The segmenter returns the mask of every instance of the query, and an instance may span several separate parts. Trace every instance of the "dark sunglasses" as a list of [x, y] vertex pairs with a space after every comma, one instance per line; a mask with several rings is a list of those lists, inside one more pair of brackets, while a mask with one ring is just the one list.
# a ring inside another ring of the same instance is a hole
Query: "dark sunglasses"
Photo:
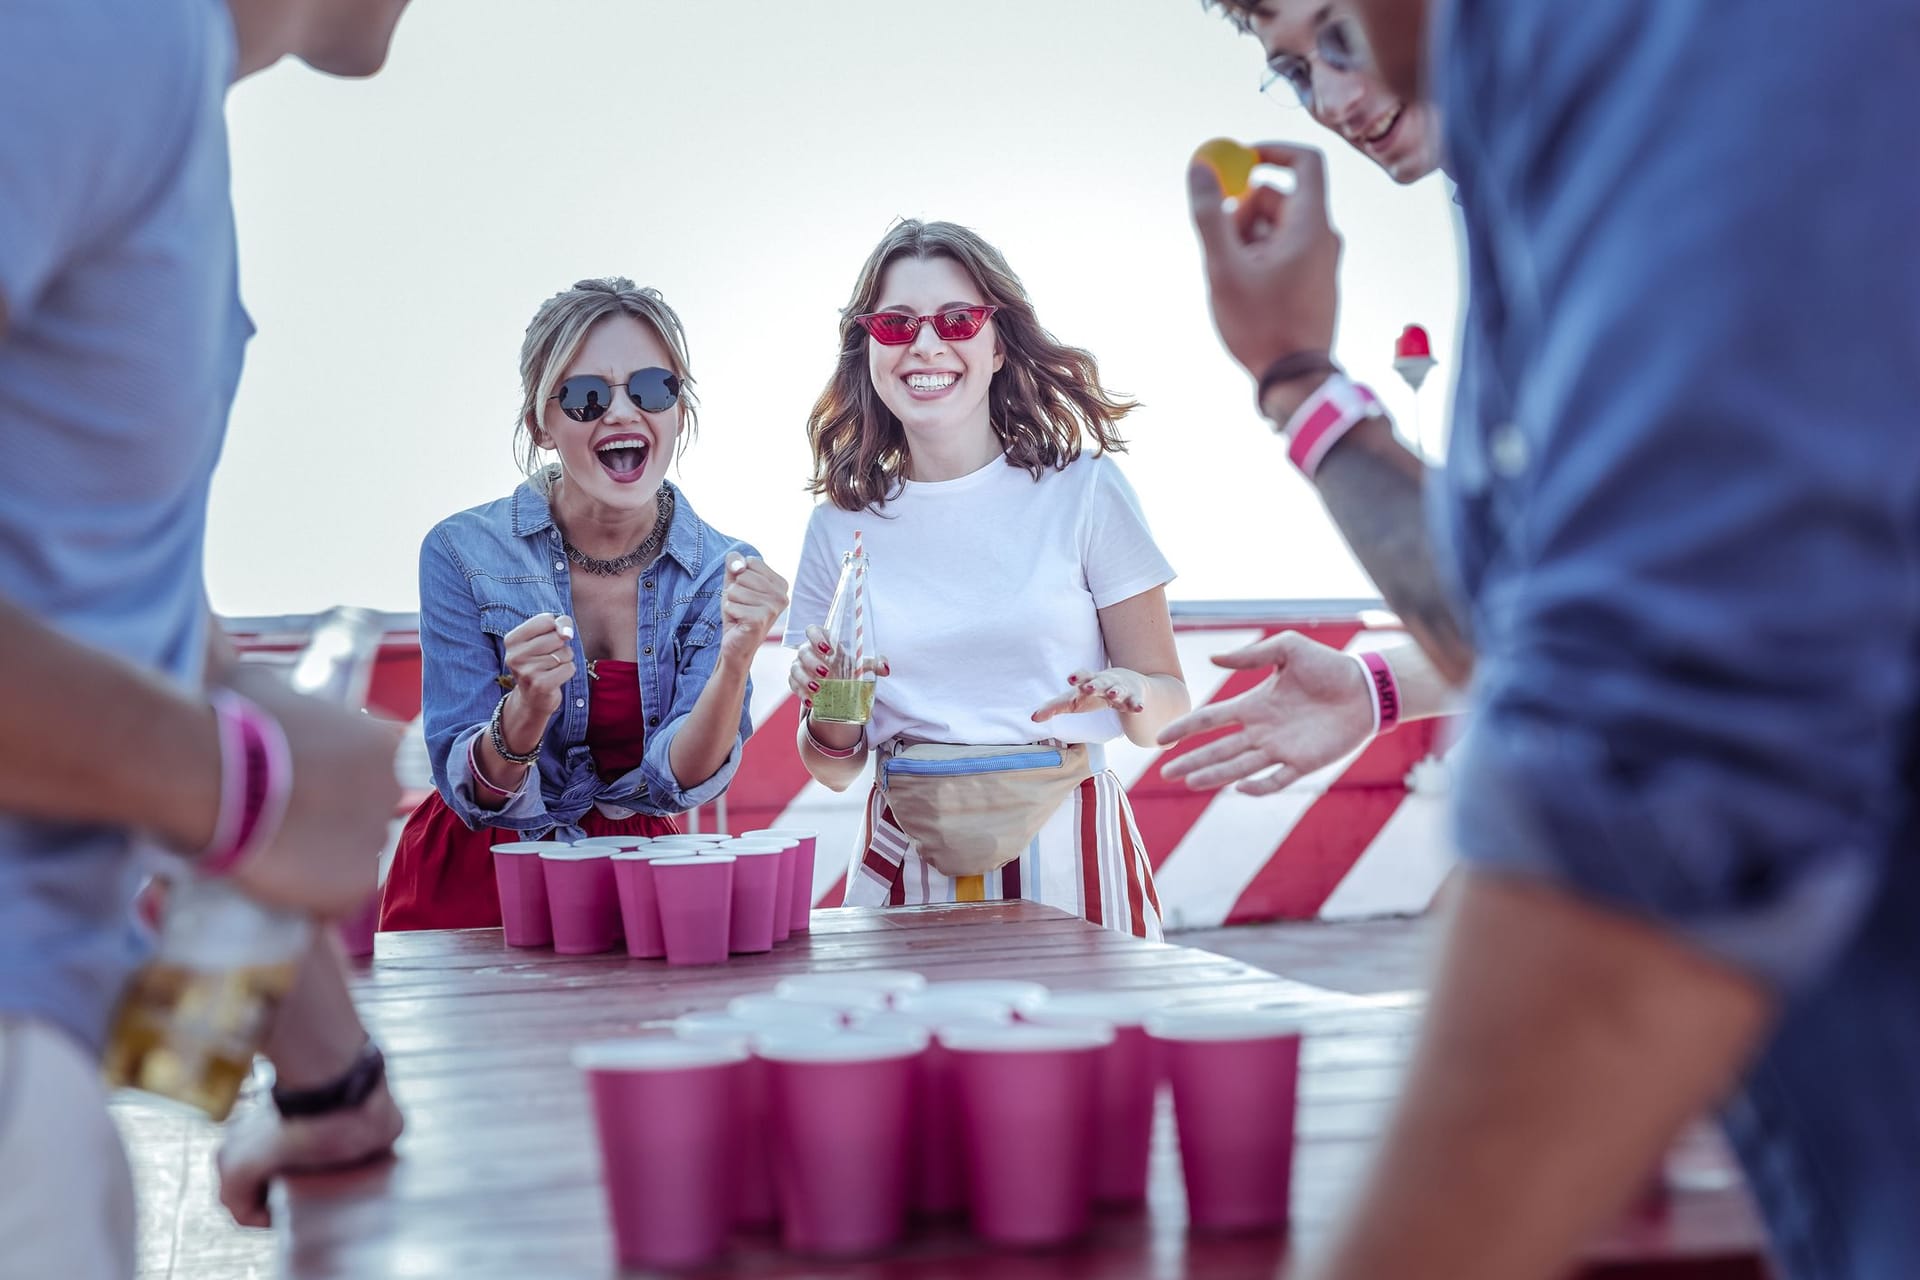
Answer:
[[914, 316], [896, 312], [879, 312], [860, 315], [854, 318], [876, 342], [890, 346], [906, 345], [913, 342], [923, 324], [931, 323], [937, 336], [944, 341], [955, 342], [971, 339], [979, 333], [987, 321], [999, 308], [991, 304], [958, 308], [933, 315]]
[[[563, 413], [573, 421], [592, 422], [603, 416], [612, 405], [614, 387], [604, 378], [591, 374], [574, 376], [563, 381], [552, 399], [559, 401]], [[654, 367], [634, 371], [626, 381], [625, 388], [629, 397], [638, 408], [647, 412], [660, 412], [672, 407], [680, 397], [682, 379], [670, 370]]]

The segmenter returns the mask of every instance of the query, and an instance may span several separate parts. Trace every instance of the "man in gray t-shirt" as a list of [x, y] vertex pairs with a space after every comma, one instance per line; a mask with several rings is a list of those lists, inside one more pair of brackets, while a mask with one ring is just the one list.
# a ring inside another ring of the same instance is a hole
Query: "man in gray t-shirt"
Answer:
[[[96, 1065], [112, 1006], [141, 953], [128, 916], [139, 839], [193, 853], [210, 845], [220, 806], [221, 752], [205, 685], [239, 685], [284, 728], [295, 782], [279, 834], [234, 869], [237, 883], [265, 901], [330, 914], [352, 907], [395, 801], [391, 736], [363, 717], [295, 698], [232, 669], [210, 624], [201, 571], [207, 496], [251, 324], [239, 302], [223, 111], [229, 83], [290, 53], [334, 74], [370, 74], [382, 62], [402, 0], [12, 0], [0, 47], [0, 337], [0, 434], [11, 454], [0, 483], [0, 1164], [35, 1173], [0, 1185], [0, 1274], [90, 1277], [132, 1273], [131, 1201], [126, 1163], [105, 1108]], [[300, 977], [299, 1009], [275, 1059], [292, 1088], [318, 1088], [353, 1062], [364, 1040], [332, 957], [318, 951]]]

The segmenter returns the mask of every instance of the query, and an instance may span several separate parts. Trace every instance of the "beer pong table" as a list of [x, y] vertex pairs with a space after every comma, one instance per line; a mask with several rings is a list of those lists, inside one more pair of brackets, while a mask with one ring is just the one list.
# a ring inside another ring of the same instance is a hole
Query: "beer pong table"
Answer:
[[[354, 1171], [296, 1179], [275, 1196], [273, 1233], [236, 1229], [217, 1205], [212, 1181], [213, 1126], [133, 1094], [114, 1103], [133, 1161], [141, 1211], [140, 1276], [222, 1280], [250, 1277], [590, 1277], [616, 1274], [587, 1096], [568, 1052], [582, 1041], [662, 1032], [672, 1017], [770, 987], [789, 974], [859, 968], [915, 968], [934, 981], [993, 977], [1035, 980], [1060, 990], [1119, 989], [1170, 993], [1185, 1002], [1288, 1004], [1300, 1015], [1305, 1033], [1294, 1179], [1292, 1248], [1312, 1245], [1356, 1181], [1402, 1078], [1421, 1008], [1417, 997], [1353, 997], [1287, 980], [1205, 951], [1126, 938], [1045, 906], [1019, 902], [961, 906], [815, 912], [811, 936], [712, 968], [676, 969], [615, 954], [576, 957], [507, 948], [496, 930], [380, 934], [376, 957], [355, 982], [361, 1013], [387, 1054], [393, 1087], [408, 1120], [397, 1158]], [[785, 1256], [774, 1237], [744, 1237], [721, 1272], [756, 1277], [845, 1277], [849, 1280], [971, 1280], [989, 1265], [996, 1280], [1036, 1277], [1114, 1280], [1276, 1276], [1289, 1244], [1276, 1236], [1189, 1237], [1170, 1116], [1163, 1098], [1147, 1209], [1099, 1219], [1087, 1240], [1067, 1251], [1025, 1255], [989, 1250], [958, 1224], [918, 1230], [900, 1251], [867, 1262], [825, 1263]], [[1765, 1280], [1762, 1230], [1719, 1142], [1705, 1132], [1688, 1137], [1671, 1161], [1681, 1184], [1664, 1206], [1637, 1209], [1591, 1244], [1582, 1275], [1590, 1280]]]

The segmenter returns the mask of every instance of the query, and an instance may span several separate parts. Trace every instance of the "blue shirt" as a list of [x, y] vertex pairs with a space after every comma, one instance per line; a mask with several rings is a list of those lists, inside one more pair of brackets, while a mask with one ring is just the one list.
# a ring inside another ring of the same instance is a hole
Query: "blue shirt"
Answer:
[[[0, 595], [73, 638], [189, 687], [200, 682], [208, 617], [201, 566], [208, 489], [251, 327], [239, 301], [223, 106], [236, 52], [229, 16], [221, 0], [10, 0], [0, 26], [0, 293], [8, 318], [0, 346], [0, 436], [8, 456], [0, 472]], [[0, 818], [0, 1013], [45, 1018], [97, 1048], [121, 984], [140, 956], [127, 924], [133, 861], [128, 831]], [[32, 736], [33, 727], [7, 722], [5, 732]]]
[[422, 544], [420, 578], [424, 729], [435, 785], [451, 809], [471, 828], [490, 826], [534, 835], [555, 829], [555, 839], [580, 839], [579, 820], [597, 803], [655, 815], [673, 815], [706, 803], [723, 793], [738, 767], [742, 746], [751, 732], [750, 687], [742, 705], [739, 736], [725, 764], [710, 778], [683, 788], [671, 769], [669, 751], [717, 664], [726, 554], [759, 555], [751, 546], [718, 533], [698, 517], [677, 487], [675, 511], [662, 554], [637, 582], [636, 652], [646, 721], [643, 764], [611, 781], [601, 780], [586, 742], [591, 680], [576, 636], [576, 672], [542, 742], [537, 787], [525, 786], [498, 811], [476, 804], [468, 750], [485, 731], [503, 691], [495, 679], [505, 672], [503, 637], [536, 613], [571, 614], [571, 580], [562, 538], [544, 496], [528, 482], [507, 497], [451, 516], [433, 529]]
[[1920, 174], [1909, 116], [1920, 69], [1920, 16], [1909, 0], [1721, 5], [1674, 0], [1456, 0], [1440, 48], [1448, 154], [1467, 218], [1472, 299], [1440, 522], [1476, 642], [1476, 724], [1459, 757], [1457, 835], [1464, 857], [1484, 867], [1546, 879], [1658, 923], [1780, 991], [1784, 1018], [1727, 1116], [1784, 1264], [1796, 1280], [1920, 1275], [1920, 866], [1914, 766], [1920, 697]]

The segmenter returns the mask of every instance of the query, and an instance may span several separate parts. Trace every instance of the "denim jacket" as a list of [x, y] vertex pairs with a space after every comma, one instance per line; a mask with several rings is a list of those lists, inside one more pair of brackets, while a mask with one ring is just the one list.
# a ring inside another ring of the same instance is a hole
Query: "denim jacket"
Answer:
[[752, 547], [720, 534], [700, 519], [677, 487], [674, 516], [663, 552], [638, 582], [636, 654], [646, 719], [644, 757], [640, 766], [610, 781], [601, 780], [586, 742], [590, 682], [576, 637], [576, 672], [544, 737], [537, 769], [539, 786], [524, 786], [499, 810], [486, 810], [476, 803], [469, 750], [485, 731], [500, 697], [504, 636], [534, 614], [573, 612], [568, 562], [546, 498], [529, 482], [506, 497], [456, 514], [435, 525], [423, 542], [420, 565], [420, 637], [423, 666], [423, 720], [434, 782], [445, 802], [472, 829], [488, 826], [536, 835], [552, 829], [556, 839], [579, 838], [578, 821], [594, 806], [668, 816], [709, 802], [726, 789], [738, 766], [742, 747], [751, 730], [749, 690], [743, 701], [738, 741], [714, 776], [684, 789], [671, 770], [669, 750], [717, 663], [726, 552], [758, 555]]

